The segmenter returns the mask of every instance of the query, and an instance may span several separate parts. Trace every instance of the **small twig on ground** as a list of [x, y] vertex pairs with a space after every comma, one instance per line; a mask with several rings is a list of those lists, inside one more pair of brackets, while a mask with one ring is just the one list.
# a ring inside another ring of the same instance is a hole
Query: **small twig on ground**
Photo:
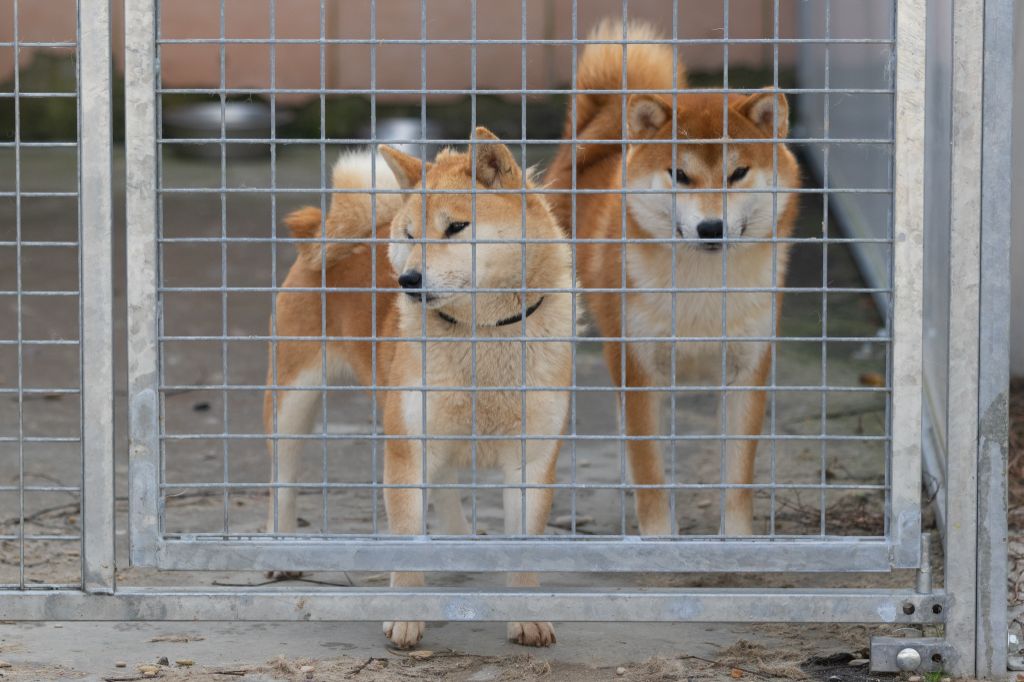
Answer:
[[682, 661], [688, 659], [696, 660], [711, 664], [723, 668], [740, 670], [742, 672], [766, 679], [772, 679], [772, 677], [761, 672], [745, 668], [735, 665], [725, 663], [711, 659], [709, 659], [694, 655], [683, 655], [679, 657]]
[[[80, 502], [73, 502], [65, 504], [43, 509], [25, 517], [25, 523], [33, 522], [40, 517], [53, 512], [61, 512], [65, 510], [76, 510], [80, 509]], [[21, 520], [17, 517], [13, 517], [3, 521], [2, 525], [18, 525]]]
[[195, 641], [204, 641], [205, 637], [198, 635], [182, 634], [170, 634], [155, 636], [147, 641], [151, 643], [161, 642], [174, 643], [189, 643]]
[[355, 668], [349, 671], [345, 675], [346, 678], [351, 678], [358, 675], [367, 667], [375, 661], [383, 661], [387, 659], [370, 657]]
[[[884, 413], [884, 408], [876, 406], [866, 406], [861, 408], [826, 412], [824, 416], [827, 419], [835, 419], [856, 416], [862, 416], [875, 413]], [[820, 412], [811, 414], [803, 415], [790, 419], [783, 424], [785, 426], [798, 423], [815, 420], [819, 420], [823, 417]]]

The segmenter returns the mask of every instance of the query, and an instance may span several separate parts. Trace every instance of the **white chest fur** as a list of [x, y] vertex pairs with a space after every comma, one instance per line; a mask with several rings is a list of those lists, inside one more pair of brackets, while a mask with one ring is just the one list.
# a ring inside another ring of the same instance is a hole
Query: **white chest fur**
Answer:
[[[561, 438], [568, 407], [567, 383], [571, 358], [570, 343], [545, 341], [544, 336], [567, 337], [571, 332], [571, 306], [568, 295], [556, 295], [546, 298], [542, 315], [530, 316], [528, 328], [541, 333], [536, 340], [504, 340], [502, 336], [520, 336], [522, 328], [514, 324], [500, 330], [477, 329], [476, 335], [480, 340], [476, 343], [431, 338], [425, 345], [421, 342], [403, 343], [402, 360], [396, 363], [395, 383], [411, 388], [400, 394], [403, 421], [408, 434], [434, 436], [509, 436], [509, 440], [488, 439], [477, 441], [477, 464], [483, 468], [517, 463], [522, 450], [520, 436], [551, 436], [548, 446]], [[469, 440], [433, 440], [430, 449], [432, 465], [468, 466], [471, 450]], [[448, 330], [459, 336], [471, 334], [468, 329]], [[519, 390], [521, 386], [551, 390]]]
[[[775, 296], [770, 289], [782, 286], [780, 267], [773, 270], [771, 250], [732, 247], [723, 252], [708, 252], [684, 245], [677, 247], [673, 274], [671, 248], [667, 245], [662, 250], [627, 248], [627, 268], [632, 289], [638, 290], [626, 298], [626, 336], [664, 338], [672, 341], [633, 344], [635, 354], [650, 375], [660, 380], [670, 380], [673, 351], [675, 351], [676, 383], [717, 385], [723, 382], [731, 384], [753, 372], [774, 329]], [[646, 289], [669, 289], [663, 292], [643, 291]]]

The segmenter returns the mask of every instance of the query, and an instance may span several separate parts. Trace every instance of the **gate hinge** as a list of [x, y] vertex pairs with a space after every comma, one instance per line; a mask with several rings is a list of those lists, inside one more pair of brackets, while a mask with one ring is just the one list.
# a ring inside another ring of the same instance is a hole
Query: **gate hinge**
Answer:
[[934, 672], [949, 668], [955, 656], [954, 649], [942, 638], [914, 638], [872, 637], [870, 648], [870, 668], [872, 672]]

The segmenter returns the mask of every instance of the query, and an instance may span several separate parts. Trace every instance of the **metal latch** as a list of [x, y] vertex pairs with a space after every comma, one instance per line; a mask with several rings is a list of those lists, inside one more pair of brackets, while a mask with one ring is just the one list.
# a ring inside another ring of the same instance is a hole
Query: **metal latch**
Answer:
[[870, 649], [870, 668], [872, 672], [934, 672], [949, 668], [955, 655], [952, 647], [943, 638], [912, 638], [872, 637]]

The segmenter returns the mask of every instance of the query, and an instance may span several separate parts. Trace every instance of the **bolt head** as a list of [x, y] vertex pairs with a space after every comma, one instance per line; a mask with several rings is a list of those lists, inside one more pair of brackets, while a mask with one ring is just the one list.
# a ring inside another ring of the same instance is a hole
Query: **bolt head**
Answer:
[[896, 657], [896, 663], [898, 668], [903, 671], [912, 671], [918, 669], [922, 663], [921, 654], [915, 649], [909, 647], [899, 651]]

